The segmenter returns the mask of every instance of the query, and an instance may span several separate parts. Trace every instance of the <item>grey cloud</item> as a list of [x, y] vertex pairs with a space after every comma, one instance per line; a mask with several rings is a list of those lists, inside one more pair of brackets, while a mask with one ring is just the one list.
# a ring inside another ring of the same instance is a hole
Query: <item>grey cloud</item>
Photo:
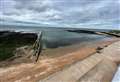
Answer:
[[[88, 22], [91, 20], [103, 20], [114, 19], [118, 19], [119, 17], [119, 13], [120, 15], [119, 11], [119, 7], [117, 2], [113, 1], [106, 1], [106, 4], [103, 0], [101, 4], [99, 3], [95, 3], [97, 4], [93, 3], [91, 7], [89, 9], [89, 5], [88, 4], [88, 8], [86, 11], [85, 7], [83, 11], [79, 11], [79, 7], [77, 12], [73, 11], [75, 10], [71, 10], [70, 14], [67, 16], [65, 16], [67, 20], [76, 20], [74, 22], [78, 23], [79, 21], [79, 23]], [[100, 4], [101, 7], [99, 7]]]
[[26, 0], [16, 0], [16, 7], [14, 8], [19, 9], [23, 9], [32, 10], [38, 12], [43, 12], [49, 9], [50, 7], [50, 5], [48, 4], [44, 4], [45, 1], [48, 1], [46, 0], [42, 0], [44, 1], [38, 0], [28, 0], [30, 1]]
[[[104, 21], [104, 22], [106, 21], [115, 20], [113, 21], [115, 25], [116, 23], [114, 21], [118, 20], [120, 19], [119, 14], [120, 16], [120, 11], [119, 7], [120, 3], [119, 4], [118, 0], [0, 0], [1, 1], [13, 1], [8, 5], [7, 6], [5, 2], [4, 8], [0, 8], [5, 12], [2, 12], [5, 17], [9, 18], [14, 19], [19, 22], [23, 20], [27, 22], [32, 21], [36, 21], [45, 23], [49, 23], [54, 24], [52, 23], [58, 24], [56, 23], [66, 25], [68, 24], [71, 25], [77, 24], [75, 25], [88, 24], [92, 24], [95, 21], [99, 22]], [[91, 22], [92, 20], [93, 22]]]

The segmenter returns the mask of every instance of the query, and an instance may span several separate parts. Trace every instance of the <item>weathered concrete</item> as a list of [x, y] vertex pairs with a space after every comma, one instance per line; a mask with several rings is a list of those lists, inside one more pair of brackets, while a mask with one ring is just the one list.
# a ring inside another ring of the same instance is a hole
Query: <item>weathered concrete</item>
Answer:
[[112, 79], [115, 72], [116, 72], [117, 68], [117, 63], [120, 62], [120, 41], [115, 43], [114, 43], [110, 45], [103, 50], [102, 51], [101, 53], [97, 53], [87, 58], [82, 61], [80, 61], [75, 64], [70, 66], [70, 67], [56, 73], [44, 79], [39, 81], [40, 82], [111, 82]]
[[109, 59], [118, 64], [120, 64], [120, 41], [118, 42], [116, 42], [111, 45], [110, 45], [106, 48], [101, 51], [102, 53], [100, 54], [104, 56], [104, 57]]
[[115, 72], [116, 72], [117, 68], [117, 65], [113, 62], [107, 59], [104, 59], [103, 61], [96, 66], [86, 74], [77, 81], [78, 82], [111, 82], [112, 78], [113, 77]]
[[97, 55], [92, 55], [92, 56], [87, 58], [82, 61], [77, 62], [76, 64], [72, 65], [68, 68], [63, 70], [63, 71], [58, 72], [52, 75], [47, 78], [44, 79], [38, 82], [74, 82], [78, 80], [80, 78], [90, 70], [96, 66], [97, 64], [101, 62], [102, 58], [99, 54], [95, 54]]

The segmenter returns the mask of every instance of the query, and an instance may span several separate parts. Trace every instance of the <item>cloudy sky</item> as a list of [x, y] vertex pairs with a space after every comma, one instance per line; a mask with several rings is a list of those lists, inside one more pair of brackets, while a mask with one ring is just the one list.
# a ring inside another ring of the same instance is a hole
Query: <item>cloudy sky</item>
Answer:
[[120, 27], [120, 0], [0, 0], [0, 24], [8, 24], [29, 25], [44, 26], [52, 26], [65, 27], [69, 27], [86, 28], [110, 28], [119, 29]]

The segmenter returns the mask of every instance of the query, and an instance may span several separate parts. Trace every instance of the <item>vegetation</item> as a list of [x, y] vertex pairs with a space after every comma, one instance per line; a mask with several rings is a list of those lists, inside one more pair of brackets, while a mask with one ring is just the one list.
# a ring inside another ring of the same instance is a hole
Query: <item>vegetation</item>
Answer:
[[[28, 34], [22, 35], [24, 34], [16, 33], [12, 33], [14, 34], [10, 34], [6, 36], [5, 37], [0, 37], [0, 61], [5, 60], [15, 55], [13, 54], [15, 53], [13, 53], [16, 48], [26, 45], [30, 45], [34, 43], [35, 39], [35, 38], [29, 36], [28, 38]], [[2, 34], [0, 34], [0, 36], [2, 36]]]

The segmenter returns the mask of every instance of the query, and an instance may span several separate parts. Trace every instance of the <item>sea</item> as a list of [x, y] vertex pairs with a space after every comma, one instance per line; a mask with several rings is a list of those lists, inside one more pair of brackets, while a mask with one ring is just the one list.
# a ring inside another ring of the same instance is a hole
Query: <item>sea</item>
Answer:
[[[42, 32], [43, 34], [42, 33], [43, 37], [42, 38], [43, 42], [42, 40], [43, 44], [43, 48], [55, 48], [63, 46], [67, 46], [68, 45], [80, 43], [82, 44], [84, 42], [92, 41], [96, 41], [105, 39], [109, 39], [111, 37], [107, 36], [103, 36], [94, 34], [83, 33], [69, 32], [66, 30], [76, 30], [75, 28], [70, 28], [58, 27], [60, 28], [56, 27], [39, 27], [27, 26], [23, 26], [7, 25], [0, 25], [0, 31], [9, 31], [24, 32], [22, 33], [27, 32], [37, 33]], [[82, 28], [77, 30], [87, 30], [100, 31], [107, 31], [109, 30], [101, 29], [102, 30], [94, 29], [84, 29]]]

